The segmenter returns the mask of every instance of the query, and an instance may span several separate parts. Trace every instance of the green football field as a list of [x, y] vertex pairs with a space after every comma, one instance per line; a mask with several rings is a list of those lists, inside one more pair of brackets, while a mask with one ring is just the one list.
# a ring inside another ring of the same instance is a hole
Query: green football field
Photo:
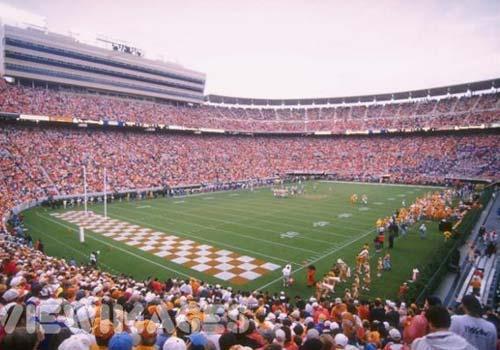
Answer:
[[[305, 195], [287, 198], [274, 198], [269, 188], [262, 188], [252, 191], [217, 192], [183, 197], [114, 202], [108, 205], [109, 227], [120, 224], [114, 232], [120, 232], [124, 226], [156, 233], [157, 237], [172, 235], [191, 244], [204, 245], [230, 252], [235, 256], [250, 257], [269, 264], [275, 268], [256, 278], [235, 284], [234, 289], [282, 291], [281, 270], [286, 263], [292, 263], [295, 284], [287, 289], [290, 294], [308, 296], [315, 292], [306, 287], [306, 267], [313, 263], [317, 269], [317, 278], [321, 277], [339, 257], [354, 268], [355, 257], [363, 244], [370, 243], [372, 274], [372, 289], [366, 296], [394, 297], [400, 284], [411, 277], [411, 270], [428, 260], [443, 241], [443, 237], [437, 230], [437, 222], [427, 222], [428, 232], [426, 240], [419, 239], [416, 224], [407, 236], [397, 238], [391, 252], [393, 267], [392, 271], [383, 273], [382, 277], [376, 278], [376, 263], [378, 256], [373, 247], [376, 219], [389, 215], [402, 205], [404, 199], [408, 206], [418, 197], [437, 188], [425, 187], [331, 182], [307, 182]], [[233, 283], [215, 277], [211, 274], [193, 269], [194, 262], [179, 263], [173, 262], [173, 257], [161, 257], [124, 241], [118, 241], [98, 229], [85, 231], [87, 241], [83, 244], [78, 241], [78, 226], [67, 219], [72, 211], [83, 211], [82, 206], [59, 211], [40, 207], [24, 212], [26, 226], [33, 238], [42, 240], [47, 254], [68, 259], [73, 258], [80, 263], [88, 263], [90, 251], [100, 250], [99, 262], [101, 269], [116, 273], [124, 273], [140, 280], [152, 275], [161, 279], [194, 277], [213, 284], [229, 285]], [[368, 204], [350, 204], [349, 197], [354, 193], [368, 195]], [[95, 204], [88, 207], [96, 214], [103, 215], [103, 206]], [[339, 296], [349, 284], [338, 284], [336, 291]]]

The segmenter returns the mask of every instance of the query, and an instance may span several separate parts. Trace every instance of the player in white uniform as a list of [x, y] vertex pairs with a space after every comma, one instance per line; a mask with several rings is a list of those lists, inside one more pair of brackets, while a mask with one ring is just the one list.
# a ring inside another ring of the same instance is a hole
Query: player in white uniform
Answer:
[[283, 268], [282, 272], [283, 276], [283, 286], [286, 287], [290, 286], [290, 281], [292, 269], [291, 264], [288, 264]]
[[361, 199], [363, 204], [366, 205], [367, 205], [368, 200], [368, 196], [367, 198], [366, 194], [363, 194]]

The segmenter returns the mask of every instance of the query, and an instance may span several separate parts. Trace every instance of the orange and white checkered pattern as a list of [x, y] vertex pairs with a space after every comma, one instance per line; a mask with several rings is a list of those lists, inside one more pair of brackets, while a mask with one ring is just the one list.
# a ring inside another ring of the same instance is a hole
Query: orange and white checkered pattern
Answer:
[[269, 262], [216, 247], [162, 232], [132, 224], [124, 221], [108, 218], [90, 211], [86, 214], [82, 211], [68, 211], [63, 213], [52, 213], [51, 215], [59, 219], [69, 222], [136, 248], [172, 262], [212, 276], [229, 283], [237, 285], [243, 285], [281, 267]]

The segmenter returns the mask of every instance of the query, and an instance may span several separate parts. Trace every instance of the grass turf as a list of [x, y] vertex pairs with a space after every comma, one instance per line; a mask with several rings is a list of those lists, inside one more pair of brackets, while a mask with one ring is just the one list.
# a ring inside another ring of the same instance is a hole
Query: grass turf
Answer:
[[[352, 183], [307, 182], [305, 195], [291, 198], [274, 198], [269, 188], [259, 189], [253, 192], [247, 191], [221, 192], [178, 198], [161, 198], [138, 201], [114, 202], [108, 206], [108, 215], [113, 218], [172, 234], [258, 258], [283, 266], [288, 262], [292, 263], [295, 281], [294, 285], [287, 289], [290, 294], [308, 296], [315, 292], [306, 287], [306, 266], [312, 262], [316, 267], [319, 279], [339, 257], [353, 268], [355, 257], [364, 243], [369, 243], [371, 248], [372, 286], [370, 293], [361, 294], [368, 297], [378, 296], [386, 298], [394, 298], [401, 283], [411, 277], [411, 270], [418, 265], [425, 263], [443, 241], [443, 236], [438, 231], [436, 222], [428, 222], [427, 240], [419, 239], [417, 231], [419, 224], [412, 227], [408, 236], [395, 239], [395, 247], [391, 252], [393, 267], [392, 272], [384, 272], [381, 278], [376, 278], [376, 263], [378, 256], [385, 253], [376, 254], [373, 248], [373, 239], [375, 235], [375, 222], [378, 218], [387, 216], [400, 207], [403, 198], [408, 206], [419, 196], [436, 188]], [[42, 239], [47, 254], [68, 259], [73, 257], [80, 263], [87, 263], [90, 251], [100, 250], [99, 267], [114, 273], [124, 273], [138, 279], [154, 276], [163, 279], [170, 277], [184, 278], [188, 275], [213, 283], [224, 284], [221, 280], [179, 265], [88, 230], [85, 244], [78, 243], [77, 226], [53, 217], [50, 213], [63, 211], [40, 207], [24, 212], [26, 226], [34, 239]], [[274, 292], [281, 290], [281, 268], [238, 288], [248, 290], [262, 289]], [[368, 205], [352, 204], [348, 201], [352, 193], [368, 195]], [[102, 214], [102, 204], [90, 205], [89, 209]], [[337, 285], [337, 294], [341, 296], [348, 283]]]

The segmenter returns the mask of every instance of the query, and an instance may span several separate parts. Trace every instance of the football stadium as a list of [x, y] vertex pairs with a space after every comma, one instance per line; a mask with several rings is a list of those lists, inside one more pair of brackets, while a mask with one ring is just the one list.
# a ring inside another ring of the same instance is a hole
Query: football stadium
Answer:
[[[92, 42], [70, 31], [53, 30], [50, 25], [90, 21], [98, 28], [99, 15], [90, 12], [91, 3], [75, 2], [75, 13], [65, 13], [49, 0], [41, 24], [38, 15], [25, 16], [39, 7], [27, 2], [24, 10], [0, 4], [0, 350], [136, 349], [177, 350], [500, 349], [500, 261], [498, 257], [500, 151], [500, 53], [497, 41], [486, 61], [471, 62], [467, 73], [452, 62], [447, 76], [437, 64], [424, 70], [441, 69], [419, 80], [419, 67], [401, 83], [389, 68], [380, 68], [388, 78], [380, 81], [368, 76], [348, 77], [349, 62], [341, 61], [331, 97], [325, 91], [331, 73], [317, 74], [304, 85], [299, 66], [285, 81], [261, 80], [271, 70], [275, 52], [265, 50], [269, 29], [297, 31], [285, 13], [275, 17], [276, 23], [264, 23], [257, 5], [225, 4], [217, 15], [196, 9], [185, 18], [184, 5], [166, 3], [158, 7], [195, 29], [198, 16], [212, 26], [234, 25], [234, 33], [225, 32], [229, 43], [252, 20], [268, 29], [249, 28], [263, 48], [246, 44], [239, 55], [237, 40], [231, 49], [236, 58], [255, 54], [270, 61], [240, 68], [241, 76], [234, 76], [233, 66], [205, 46], [207, 57], [190, 65], [152, 57], [140, 47], [150, 45], [147, 27], [157, 25], [154, 40], [173, 44], [153, 10], [131, 6], [116, 10], [124, 19], [149, 13], [132, 29], [110, 17], [109, 35], [98, 34]], [[466, 20], [457, 15], [466, 7], [444, 10], [457, 29], [461, 20], [477, 27], [462, 40], [472, 40], [479, 55], [483, 44], [498, 32], [499, 4], [478, 1]], [[301, 23], [334, 31], [335, 26], [315, 5], [291, 4], [290, 8], [307, 17]], [[322, 52], [304, 51], [314, 73], [324, 70]], [[358, 57], [354, 47], [333, 34], [339, 46], [334, 52]], [[357, 16], [342, 18], [332, 4], [322, 4], [335, 19], [355, 25]], [[112, 38], [116, 33], [144, 32], [137, 43]], [[200, 42], [188, 32], [172, 33], [188, 47]], [[230, 13], [247, 19], [242, 22], [223, 17], [220, 24], [211, 17]], [[392, 43], [366, 43], [367, 47], [390, 51]], [[438, 39], [442, 54], [461, 57]], [[354, 59], [369, 72], [373, 60]], [[282, 69], [295, 69], [293, 54]], [[283, 98], [291, 90], [305, 97]], [[399, 15], [414, 19], [410, 9]], [[270, 5], [268, 15], [280, 12]], [[489, 36], [477, 38], [483, 28]], [[252, 91], [252, 75], [258, 83]]]

